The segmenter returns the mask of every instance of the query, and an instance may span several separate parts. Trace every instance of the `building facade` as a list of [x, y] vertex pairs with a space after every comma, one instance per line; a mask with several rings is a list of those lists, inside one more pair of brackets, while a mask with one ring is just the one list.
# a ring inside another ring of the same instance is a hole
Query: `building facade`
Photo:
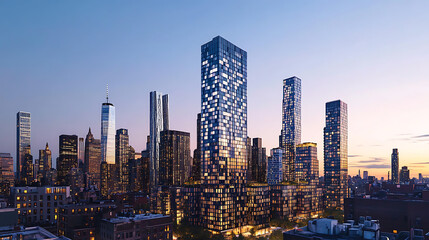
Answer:
[[21, 173], [23, 163], [25, 154], [31, 154], [31, 114], [28, 112], [25, 112], [21, 111], [17, 113], [17, 130], [16, 141], [17, 139], [16, 149], [17, 153], [16, 154], [16, 167], [17, 179], [21, 179], [20, 173]]
[[303, 181], [314, 184], [318, 184], [319, 174], [319, 165], [317, 157], [317, 143], [303, 143], [296, 146], [296, 159], [295, 166], [296, 180]]
[[204, 227], [217, 232], [239, 228], [246, 224], [246, 183], [247, 161], [246, 152], [247, 130], [247, 53], [243, 50], [219, 36], [214, 38], [209, 42], [201, 46], [201, 155], [202, 183], [201, 216]]
[[150, 148], [149, 152], [150, 156], [150, 182], [152, 186], [158, 185], [159, 181], [159, 157], [160, 135], [161, 131], [169, 130], [169, 120], [168, 113], [169, 109], [168, 105], [169, 101], [169, 95], [163, 95], [159, 92], [154, 91], [150, 93]]
[[119, 184], [120, 192], [127, 192], [129, 189], [129, 167], [128, 165], [130, 152], [129, 139], [128, 130], [126, 129], [118, 129], [116, 132], [116, 163], [119, 173], [118, 171], [119, 177]]
[[296, 145], [301, 144], [301, 79], [296, 77], [292, 77], [283, 80], [283, 92], [282, 115], [282, 147], [284, 151], [283, 162], [283, 168], [284, 172], [283, 176], [285, 181], [293, 181], [295, 178], [295, 169]]
[[268, 159], [267, 184], [272, 185], [278, 184], [283, 181], [283, 149], [279, 148], [276, 148], [271, 150], [271, 155]]
[[71, 180], [70, 175], [72, 169], [78, 167], [78, 137], [75, 135], [61, 135], [59, 138], [59, 158], [57, 164], [57, 181], [59, 185], [71, 185]]
[[141, 239], [156, 240], [160, 239], [171, 240], [173, 239], [173, 229], [172, 221], [170, 216], [166, 216], [159, 214], [140, 214], [133, 217], [119, 217], [115, 218], [105, 219], [101, 221], [100, 231], [100, 235], [101, 239], [111, 240], [116, 239], [122, 239], [137, 240]]
[[324, 129], [324, 177], [326, 192], [326, 203], [327, 207], [338, 208], [343, 208], [345, 198], [348, 197], [348, 179], [347, 181], [348, 173], [348, 121], [347, 104], [339, 100], [326, 103], [326, 125]]
[[13, 187], [14, 185], [15, 180], [13, 168], [13, 158], [10, 153], [0, 153], [0, 195], [7, 196], [9, 195], [10, 191], [10, 187]]
[[192, 167], [190, 152], [190, 133], [186, 132], [177, 131], [171, 130], [165, 130], [160, 133], [160, 145], [159, 178], [159, 185], [180, 186], [184, 184], [189, 178], [191, 173], [191, 165]]
[[58, 210], [61, 205], [68, 203], [70, 196], [70, 186], [54, 187], [47, 186], [45, 187], [15, 187], [11, 188], [11, 198], [13, 207], [18, 209], [18, 219], [20, 224], [23, 224], [28, 226], [46, 223], [52, 224], [57, 222], [58, 218]]
[[262, 139], [260, 138], [253, 138], [252, 152], [251, 155], [252, 159], [251, 164], [251, 176], [250, 181], [252, 181], [262, 183], [266, 182], [267, 176], [267, 162], [266, 149], [262, 147]]

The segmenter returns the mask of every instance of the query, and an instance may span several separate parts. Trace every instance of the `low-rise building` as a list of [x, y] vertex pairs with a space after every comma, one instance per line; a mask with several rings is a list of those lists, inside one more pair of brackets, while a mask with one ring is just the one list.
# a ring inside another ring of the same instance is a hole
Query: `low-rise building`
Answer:
[[63, 236], [62, 237], [58, 237], [41, 227], [37, 226], [35, 227], [21, 228], [15, 229], [8, 231], [0, 231], [0, 239], [5, 239], [16, 240], [27, 239], [48, 240], [70, 240], [70, 239]]
[[58, 217], [58, 210], [60, 206], [68, 203], [70, 199], [70, 186], [65, 186], [51, 187], [45, 186], [47, 187], [15, 187], [11, 188], [11, 202], [13, 207], [17, 209], [18, 213], [18, 223], [27, 226], [32, 226], [42, 224], [56, 224]]
[[140, 214], [133, 217], [120, 217], [108, 219], [102, 219], [100, 227], [100, 235], [101, 239], [108, 240], [120, 239], [137, 240], [139, 239], [156, 240], [160, 239], [171, 240], [173, 236], [173, 230], [172, 232], [173, 223], [171, 217], [160, 214]]
[[100, 223], [102, 219], [116, 216], [115, 209], [116, 211], [116, 205], [111, 202], [99, 202], [101, 203], [81, 204], [72, 204], [64, 205], [59, 208], [58, 233], [59, 236], [65, 236], [70, 238], [74, 240], [91, 240], [98, 239]]
[[352, 220], [342, 224], [339, 224], [337, 219], [325, 219], [327, 218], [320, 219], [310, 220], [307, 226], [302, 228], [291, 230], [283, 233], [283, 240], [310, 240], [317, 239], [321, 240], [328, 239], [356, 239], [375, 240], [379, 240], [381, 234], [380, 229], [380, 225], [378, 220], [373, 220], [369, 217], [364, 218], [362, 217], [357, 221]]

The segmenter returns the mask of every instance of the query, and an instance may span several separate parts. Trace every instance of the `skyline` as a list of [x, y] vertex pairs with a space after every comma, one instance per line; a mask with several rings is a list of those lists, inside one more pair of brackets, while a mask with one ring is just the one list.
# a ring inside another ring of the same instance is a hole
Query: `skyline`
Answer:
[[[174, 58], [168, 53], [176, 41], [167, 37], [153, 38], [144, 44], [133, 42], [132, 46], [151, 53], [149, 61], [139, 58], [138, 53], [131, 52], [131, 48], [121, 45], [114, 48], [116, 52], [104, 55], [100, 52], [109, 48], [108, 43], [92, 50], [88, 60], [80, 65], [71, 52], [63, 49], [63, 54], [54, 53], [58, 45], [47, 47], [50, 42], [49, 34], [38, 36], [31, 29], [27, 29], [37, 44], [25, 47], [46, 61], [16, 63], [28, 53], [21, 52], [12, 40], [25, 40], [1, 23], [0, 28], [11, 34], [10, 39], [1, 38], [0, 50], [5, 53], [5, 58], [0, 60], [0, 79], [6, 79], [5, 95], [0, 96], [3, 110], [0, 114], [0, 134], [7, 137], [0, 139], [0, 152], [11, 153], [15, 160], [15, 116], [18, 111], [29, 111], [32, 117], [32, 154], [37, 158], [35, 153], [48, 142], [53, 154], [53, 163], [58, 155], [58, 137], [62, 134], [85, 136], [90, 126], [93, 130], [94, 137], [100, 140], [100, 105], [103, 101], [105, 83], [111, 86], [110, 98], [117, 108], [117, 128], [129, 129], [130, 143], [138, 152], [145, 149], [146, 137], [149, 133], [149, 91], [169, 92], [170, 98], [170, 122], [172, 130], [191, 132], [191, 150], [195, 149], [196, 115], [199, 111], [200, 79], [199, 53], [201, 44], [219, 34], [249, 52], [248, 75], [248, 122], [249, 138], [261, 137], [267, 151], [277, 146], [281, 125], [282, 80], [295, 75], [302, 80], [302, 142], [317, 142], [319, 166], [323, 165], [323, 142], [324, 106], [326, 102], [341, 99], [349, 105], [349, 175], [356, 175], [358, 170], [369, 170], [369, 175], [386, 176], [390, 168], [390, 155], [393, 148], [399, 148], [400, 167], [407, 165], [413, 177], [418, 176], [420, 164], [410, 164], [414, 162], [424, 163], [429, 157], [429, 150], [426, 139], [429, 128], [424, 124], [428, 114], [423, 111], [424, 103], [429, 101], [429, 97], [424, 95], [429, 85], [423, 78], [429, 75], [423, 64], [429, 60], [428, 49], [424, 44], [429, 38], [427, 29], [403, 29], [397, 32], [406, 35], [414, 30], [421, 30], [419, 37], [403, 42], [398, 41], [384, 42], [395, 33], [374, 39], [369, 36], [346, 46], [341, 45], [335, 50], [324, 45], [331, 41], [333, 45], [340, 43], [322, 34], [322, 44], [315, 46], [302, 35], [292, 35], [305, 42], [301, 45], [282, 43], [267, 37], [255, 36], [255, 40], [235, 34], [232, 27], [219, 26], [210, 31], [203, 31], [194, 38], [189, 36], [182, 49], [176, 50]], [[64, 45], [83, 52], [94, 43], [77, 42], [73, 44], [64, 40], [68, 34], [60, 38]], [[150, 43], [154, 44], [158, 39], [168, 48], [166, 52], [153, 52]], [[351, 40], [361, 32], [351, 33], [341, 33], [342, 40]], [[412, 84], [404, 84], [405, 73], [416, 75]], [[336, 53], [346, 50], [347, 46], [359, 49], [350, 55]], [[95, 31], [95, 26], [102, 26], [93, 18], [88, 29]], [[124, 30], [127, 36], [134, 35], [137, 28], [131, 27], [128, 31]], [[360, 165], [384, 166], [384, 169], [353, 166]], [[412, 58], [413, 50], [421, 52], [420, 59]], [[362, 4], [354, 17], [358, 18], [366, 4]], [[407, 53], [396, 48], [408, 43]], [[68, 68], [54, 62], [67, 62], [72, 65]], [[115, 39], [122, 44], [128, 43], [127, 38]], [[394, 58], [395, 54], [406, 56], [402, 61]], [[55, 16], [66, 22], [69, 12], [63, 16]], [[408, 101], [395, 97], [392, 93], [407, 97]], [[39, 46], [44, 46], [48, 53], [39, 52]], [[36, 28], [44, 26], [36, 17]], [[380, 26], [376, 25], [369, 32], [376, 33]], [[94, 69], [87, 68], [84, 63], [95, 64]], [[412, 21], [422, 16], [417, 14], [412, 18], [403, 21]], [[23, 94], [12, 95], [18, 87]], [[422, 175], [429, 175], [429, 169], [425, 167]], [[110, 59], [97, 65], [95, 60]], [[131, 70], [132, 74], [127, 78], [122, 75]], [[302, 30], [293, 29], [304, 35], [310, 34]], [[323, 51], [312, 56], [314, 51], [319, 48]], [[395, 68], [398, 63], [405, 71], [399, 74], [401, 68]], [[301, 53], [290, 51], [297, 46]], [[83, 26], [76, 24], [72, 32]], [[11, 11], [4, 14], [13, 19]], [[323, 62], [323, 53], [328, 59], [327, 63]], [[153, 75], [145, 76], [154, 72], [149, 69], [159, 70]], [[418, 47], [410, 47], [414, 40]], [[377, 76], [386, 80], [377, 82]], [[117, 63], [121, 68], [112, 70]], [[335, 56], [340, 56], [340, 60], [334, 61]], [[274, 35], [281, 35], [280, 31], [275, 31]], [[127, 60], [135, 63], [127, 66]], [[70, 89], [74, 94], [63, 92]], [[379, 56], [370, 54], [375, 50]], [[263, 64], [267, 59], [272, 64]], [[51, 11], [46, 18], [53, 17]], [[42, 45], [43, 38], [48, 41]], [[337, 5], [332, 11], [339, 10]], [[378, 120], [381, 126], [374, 124]], [[176, 60], [183, 58], [183, 63]], [[254, 5], [247, 8], [258, 8]], [[361, 80], [362, 84], [353, 81]], [[273, 18], [265, 21], [273, 22]], [[363, 23], [369, 24], [365, 18]], [[57, 33], [65, 33], [57, 29]]]

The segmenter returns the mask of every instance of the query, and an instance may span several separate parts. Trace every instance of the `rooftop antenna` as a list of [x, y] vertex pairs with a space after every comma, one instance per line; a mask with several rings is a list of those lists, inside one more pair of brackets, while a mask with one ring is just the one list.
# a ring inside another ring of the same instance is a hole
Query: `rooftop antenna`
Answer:
[[109, 100], [108, 95], [108, 84], [106, 84], [106, 100], [108, 104], [108, 98]]

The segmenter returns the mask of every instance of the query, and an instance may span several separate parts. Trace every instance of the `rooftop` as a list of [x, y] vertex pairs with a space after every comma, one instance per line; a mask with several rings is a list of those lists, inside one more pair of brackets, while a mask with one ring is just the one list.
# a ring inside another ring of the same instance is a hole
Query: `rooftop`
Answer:
[[139, 214], [132, 217], [120, 217], [108, 219], [103, 219], [106, 221], [112, 223], [125, 223], [135, 221], [139, 221], [153, 219], [168, 217], [169, 217], [168, 215], [158, 214]]

